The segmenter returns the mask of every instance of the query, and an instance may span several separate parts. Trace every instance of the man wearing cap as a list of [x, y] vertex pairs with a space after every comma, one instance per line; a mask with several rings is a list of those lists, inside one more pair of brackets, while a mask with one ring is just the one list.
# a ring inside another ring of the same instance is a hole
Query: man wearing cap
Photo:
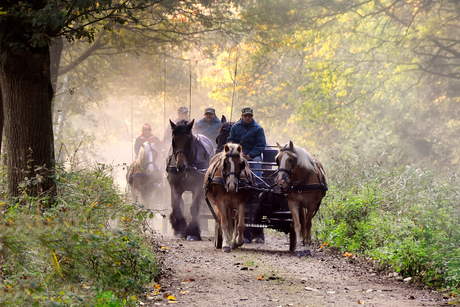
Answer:
[[[262, 157], [261, 155], [264, 150], [266, 145], [266, 141], [264, 131], [262, 127], [254, 121], [253, 116], [253, 109], [249, 107], [246, 107], [242, 109], [241, 119], [232, 126], [231, 130], [229, 135], [228, 142], [237, 143], [241, 145], [243, 149], [243, 153], [246, 160], [262, 161]], [[261, 174], [257, 174], [257, 172], [254, 173], [260, 177]]]
[[[177, 109], [178, 113], [178, 118], [175, 119], [174, 122], [176, 125], [179, 121], [184, 120], [189, 120], [189, 111], [187, 107], [183, 106]], [[168, 122], [168, 124], [166, 128], [164, 137], [163, 142], [166, 148], [166, 149], [171, 145], [172, 139], [172, 132], [171, 127]]]
[[[241, 119], [232, 126], [228, 139], [228, 142], [237, 143], [242, 146], [244, 158], [249, 161], [262, 161], [262, 154], [266, 146], [266, 142], [264, 130], [261, 126], [254, 121], [253, 116], [253, 109], [249, 107], [246, 107], [242, 109]], [[253, 240], [257, 243], [264, 243], [264, 237], [263, 228], [258, 228], [246, 227], [244, 234], [244, 239], [245, 243], [249, 243]], [[254, 175], [261, 177], [262, 175], [262, 171], [253, 171]], [[254, 167], [258, 167], [255, 164]]]
[[216, 146], [215, 141], [220, 129], [222, 125], [220, 120], [216, 117], [215, 108], [209, 107], [204, 110], [204, 117], [195, 123], [194, 133], [201, 134], [207, 137], [212, 141], [213, 147], [215, 150]]

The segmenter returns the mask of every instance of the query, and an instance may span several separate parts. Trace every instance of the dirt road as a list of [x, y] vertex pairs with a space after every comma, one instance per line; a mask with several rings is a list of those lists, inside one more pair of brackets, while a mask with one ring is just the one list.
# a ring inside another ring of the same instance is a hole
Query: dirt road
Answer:
[[348, 257], [317, 248], [312, 250], [313, 255], [306, 259], [293, 256], [288, 250], [288, 239], [284, 234], [269, 230], [266, 234], [266, 244], [246, 244], [230, 253], [225, 253], [215, 248], [211, 237], [204, 237], [202, 242], [190, 242], [160, 235], [156, 239], [162, 251], [167, 274], [160, 280], [160, 292], [155, 295], [156, 288], [152, 289], [150, 296], [144, 303], [148, 306], [163, 306], [173, 304], [184, 306], [357, 306], [439, 306], [452, 305], [452, 300], [443, 298], [443, 294], [429, 289], [425, 289], [389, 272], [381, 273], [376, 272], [362, 260], [355, 257]]

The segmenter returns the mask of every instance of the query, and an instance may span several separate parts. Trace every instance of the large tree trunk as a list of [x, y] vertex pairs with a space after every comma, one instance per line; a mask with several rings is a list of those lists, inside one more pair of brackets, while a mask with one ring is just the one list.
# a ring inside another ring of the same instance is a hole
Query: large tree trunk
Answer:
[[[1, 83], [0, 86], [0, 154], [2, 149], [3, 143], [3, 136], [4, 120], [3, 103], [1, 87]], [[0, 157], [0, 163], [1, 161], [2, 163], [1, 159]]]
[[4, 123], [7, 148], [8, 188], [10, 195], [19, 195], [22, 189], [18, 186], [27, 179], [29, 184], [24, 187], [29, 195], [35, 196], [48, 191], [52, 199], [55, 194], [55, 185], [52, 177], [54, 173], [54, 146], [52, 120], [52, 108], [53, 90], [50, 77], [50, 55], [48, 46], [40, 48], [27, 48], [15, 49], [6, 43], [12, 39], [8, 35], [7, 27], [1, 27], [0, 32], [0, 83], [3, 96]]

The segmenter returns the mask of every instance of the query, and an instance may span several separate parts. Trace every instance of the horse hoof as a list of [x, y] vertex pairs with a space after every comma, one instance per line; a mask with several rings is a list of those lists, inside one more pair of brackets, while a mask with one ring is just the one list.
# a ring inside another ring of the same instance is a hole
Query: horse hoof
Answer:
[[309, 256], [311, 255], [310, 251], [304, 250], [306, 251], [296, 251], [295, 254], [297, 257], [304, 257]]
[[243, 244], [239, 245], [235, 243], [233, 243], [231, 247], [231, 249], [236, 249], [240, 246]]
[[254, 243], [263, 244], [265, 243], [265, 240], [262, 238], [257, 238], [253, 240]]
[[202, 241], [196, 236], [189, 236], [191, 235], [187, 236], [187, 241]]
[[231, 250], [229, 246], [225, 246], [227, 247], [223, 247], [222, 250], [224, 252], [229, 253]]

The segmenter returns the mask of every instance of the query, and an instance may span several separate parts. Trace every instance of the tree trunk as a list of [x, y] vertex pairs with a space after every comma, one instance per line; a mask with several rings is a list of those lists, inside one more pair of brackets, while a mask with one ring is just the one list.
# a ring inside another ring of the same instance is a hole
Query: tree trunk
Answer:
[[[13, 38], [8, 37], [9, 31], [3, 26], [0, 30], [0, 83], [3, 96], [4, 122], [7, 145], [7, 156], [8, 188], [10, 195], [18, 195], [24, 188], [30, 196], [36, 196], [46, 192], [53, 199], [56, 190], [53, 178], [54, 170], [54, 145], [52, 121], [52, 108], [53, 90], [50, 77], [50, 54], [48, 46], [37, 48], [27, 48], [15, 49], [7, 43]], [[24, 186], [19, 184], [26, 180], [28, 184]]]
[[[0, 84], [0, 154], [3, 147], [3, 136], [4, 120], [3, 103], [1, 87], [1, 82]], [[3, 162], [2, 159], [3, 158], [0, 158], [0, 162]]]

